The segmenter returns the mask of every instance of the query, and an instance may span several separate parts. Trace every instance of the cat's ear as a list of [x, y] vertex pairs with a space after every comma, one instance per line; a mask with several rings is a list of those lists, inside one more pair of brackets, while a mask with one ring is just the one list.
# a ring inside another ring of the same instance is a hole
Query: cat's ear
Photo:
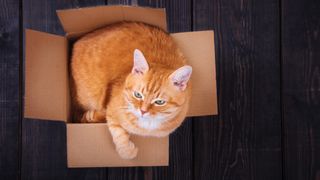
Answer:
[[134, 52], [134, 61], [132, 71], [133, 74], [144, 74], [149, 70], [149, 66], [143, 54], [139, 49], [135, 49]]
[[172, 73], [169, 77], [169, 78], [175, 87], [182, 91], [187, 87], [187, 84], [191, 76], [192, 72], [192, 67], [187, 65], [178, 69]]

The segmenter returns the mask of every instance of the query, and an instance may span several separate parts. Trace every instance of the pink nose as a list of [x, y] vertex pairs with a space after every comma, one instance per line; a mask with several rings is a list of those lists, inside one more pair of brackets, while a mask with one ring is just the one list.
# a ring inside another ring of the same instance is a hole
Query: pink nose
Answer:
[[141, 109], [142, 110], [140, 110], [142, 115], [143, 115], [148, 111], [145, 111]]

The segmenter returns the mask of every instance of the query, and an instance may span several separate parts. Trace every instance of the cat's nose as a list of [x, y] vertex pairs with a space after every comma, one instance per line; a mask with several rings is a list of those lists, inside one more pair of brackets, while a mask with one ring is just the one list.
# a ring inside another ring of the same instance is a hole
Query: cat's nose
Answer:
[[140, 109], [142, 115], [144, 115], [147, 111]]

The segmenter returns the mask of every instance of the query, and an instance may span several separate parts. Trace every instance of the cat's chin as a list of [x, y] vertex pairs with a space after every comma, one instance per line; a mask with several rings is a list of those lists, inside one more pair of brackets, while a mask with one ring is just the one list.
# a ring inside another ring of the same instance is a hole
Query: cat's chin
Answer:
[[150, 131], [156, 130], [161, 127], [162, 124], [165, 120], [166, 119], [160, 116], [138, 116], [136, 122], [139, 127], [147, 130]]
[[142, 116], [141, 115], [141, 114], [136, 111], [131, 111], [131, 117], [135, 119], [131, 121], [129, 121], [125, 120], [121, 121], [121, 126], [129, 132], [129, 133], [141, 136], [162, 137], [168, 136], [171, 133], [176, 129], [176, 127], [168, 129], [168, 128], [163, 129], [167, 121], [169, 121], [177, 115], [180, 111], [176, 111], [176, 112], [169, 115], [163, 115], [159, 114], [155, 115], [146, 114]]
[[129, 123], [127, 122], [121, 123], [121, 126], [129, 132], [129, 133], [141, 136], [159, 137], [165, 137], [169, 135], [173, 130], [172, 131], [168, 131], [160, 130], [161, 125], [158, 127], [152, 127], [155, 125], [151, 125], [147, 123], [143, 122], [141, 123], [140, 121], [140, 124], [138, 119], [137, 121]]

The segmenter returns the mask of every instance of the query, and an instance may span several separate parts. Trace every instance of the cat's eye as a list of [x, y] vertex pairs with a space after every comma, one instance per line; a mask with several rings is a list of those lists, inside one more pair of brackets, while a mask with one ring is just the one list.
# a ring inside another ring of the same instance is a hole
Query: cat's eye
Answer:
[[134, 91], [134, 93], [133, 93], [135, 98], [140, 99], [144, 98], [143, 97], [143, 95], [141, 93]]
[[165, 104], [167, 102], [165, 100], [157, 99], [159, 100], [155, 100], [154, 103], [159, 106], [161, 106]]

